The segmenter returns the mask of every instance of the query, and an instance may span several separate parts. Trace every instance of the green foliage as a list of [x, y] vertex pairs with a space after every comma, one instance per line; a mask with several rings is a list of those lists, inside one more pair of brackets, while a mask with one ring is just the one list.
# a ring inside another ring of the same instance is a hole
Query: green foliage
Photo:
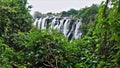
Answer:
[[98, 10], [99, 6], [95, 4], [91, 5], [93, 6], [82, 8], [84, 9], [79, 10], [77, 15], [73, 16], [76, 18], [74, 19], [82, 18], [82, 26], [81, 24], [80, 29], [83, 34], [83, 36], [84, 36], [90, 31], [88, 30], [94, 27], [93, 25], [93, 21], [97, 18], [95, 17], [98, 12]]
[[[21, 32], [15, 35], [14, 36], [14, 40], [13, 38], [14, 44], [15, 42], [19, 50], [18, 52], [21, 52], [21, 54], [19, 53], [21, 56], [19, 61], [19, 65], [25, 65], [23, 66], [31, 68], [35, 67], [33, 68], [40, 67], [54, 67], [67, 68], [67, 67], [69, 68], [74, 66], [76, 62], [79, 62], [74, 60], [79, 60], [79, 57], [77, 57], [78, 52], [77, 52], [78, 50], [76, 46], [72, 45], [68, 42], [67, 43], [67, 38], [66, 38], [61, 34], [56, 31], [43, 31], [35, 29], [34, 31], [34, 29], [29, 32], [31, 33], [21, 33]], [[16, 61], [18, 61], [17, 59]]]
[[88, 18], [92, 15], [93, 15], [97, 13], [98, 13], [98, 5], [93, 4], [92, 6], [81, 9], [78, 13], [77, 17]]
[[78, 14], [78, 10], [72, 9], [71, 9], [67, 11], [63, 11], [59, 14], [64, 17], [67, 16], [72, 16], [70, 15], [74, 16]]
[[[0, 39], [0, 51], [1, 49], [0, 54], [0, 67], [5, 68], [12, 68], [13, 66], [17, 66], [18, 65], [19, 67], [23, 66], [19, 64], [22, 63], [23, 60], [21, 59], [24, 57], [20, 56], [23, 54], [20, 52], [15, 52], [14, 49], [3, 43], [2, 42]], [[19, 61], [20, 60], [22, 61]]]
[[118, 8], [119, 10], [118, 6], [120, 2], [119, 2], [116, 0], [115, 1], [114, 3], [113, 1], [111, 2], [115, 4], [111, 5], [113, 6], [112, 8], [108, 8], [107, 1], [106, 4], [102, 3], [99, 10], [99, 13], [97, 14], [95, 22], [93, 23], [93, 27], [95, 28], [91, 28], [89, 33], [87, 34], [91, 37], [95, 37], [95, 38], [91, 40], [97, 40], [94, 42], [96, 47], [95, 51], [97, 56], [99, 56], [97, 66], [99, 68], [103, 67], [106, 68], [112, 68], [114, 67], [119, 68], [119, 64], [120, 60], [119, 62], [120, 57], [118, 56], [120, 56], [119, 51], [119, 46], [120, 42], [119, 44], [120, 39], [119, 34], [120, 36], [119, 30], [118, 32], [120, 25], [119, 21], [120, 19], [119, 11]]
[[[62, 38], [64, 37], [59, 35], [62, 35], [57, 32], [54, 32], [50, 33], [49, 31], [47, 32], [42, 31], [38, 30], [39, 31], [31, 32], [30, 33], [28, 36], [29, 38], [28, 37], [29, 41], [25, 44], [31, 48], [26, 51], [29, 51], [25, 54], [28, 54], [28, 60], [31, 65], [29, 66], [32, 67], [43, 67], [41, 66], [46, 67], [56, 67], [58, 65], [60, 57], [61, 57], [61, 61], [62, 59], [61, 55], [64, 54], [63, 50], [64, 50], [63, 46], [64, 46], [66, 39]], [[35, 61], [33, 62], [30, 61], [33, 60], [35, 59]], [[29, 55], [31, 52], [32, 54], [29, 56]], [[32, 59], [31, 57], [36, 57]], [[56, 35], [53, 35], [54, 34]]]
[[2, 37], [3, 41], [4, 42], [8, 45], [14, 48], [17, 48], [13, 46], [15, 46], [11, 40], [12, 39], [12, 35], [13, 33], [24, 32], [28, 32], [32, 27], [32, 21], [31, 17], [32, 18], [30, 14], [29, 13], [29, 8], [26, 8], [27, 0], [22, 1], [24, 0], [0, 0], [0, 37]]
[[[91, 6], [93, 7], [88, 7], [83, 9], [78, 12], [78, 18], [79, 16], [83, 17], [83, 21], [94, 18], [96, 20], [88, 25], [89, 24], [84, 23], [80, 28], [84, 35], [83, 38], [69, 42], [67, 40], [62, 34], [54, 30], [49, 30], [49, 29], [45, 31], [40, 30], [31, 27], [31, 16], [29, 15], [28, 8], [25, 7], [27, 2], [26, 0], [1, 0], [0, 3], [0, 51], [0, 67], [5, 68], [12, 68], [16, 67], [21, 68], [37, 68], [41, 67], [46, 68], [119, 68], [120, 66], [120, 31], [119, 33], [120, 27], [120, 0], [114, 0], [110, 1], [112, 2], [111, 8], [108, 8], [108, 6], [109, 0], [107, 0], [105, 4], [101, 2], [101, 4], [98, 12], [97, 10], [98, 8], [96, 5]], [[76, 16], [77, 12], [73, 9], [69, 10], [71, 11], [65, 12], [65, 14], [72, 15]], [[97, 11], [99, 14], [96, 15]]]
[[3, 44], [1, 40], [0, 41], [0, 51], [1, 49], [0, 54], [0, 67], [6, 68], [9, 67], [10, 68], [11, 67], [9, 61], [8, 57], [11, 58], [13, 57], [10, 55], [13, 55], [13, 50], [12, 52], [11, 47], [10, 49], [7, 45]]
[[28, 8], [26, 8], [26, 0], [22, 1], [23, 0], [9, 0], [11, 1], [7, 0], [1, 0], [0, 3], [0, 27], [1, 25], [0, 30], [0, 34], [6, 31], [10, 33], [21, 31], [23, 32], [28, 31], [31, 29], [31, 25], [32, 21], [31, 23], [31, 17], [28, 11]]

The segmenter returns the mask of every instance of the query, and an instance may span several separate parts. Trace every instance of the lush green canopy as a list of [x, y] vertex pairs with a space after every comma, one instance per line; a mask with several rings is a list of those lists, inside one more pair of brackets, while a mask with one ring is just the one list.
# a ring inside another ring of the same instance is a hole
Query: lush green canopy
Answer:
[[[32, 18], [29, 13], [29, 8], [26, 7], [27, 1], [28, 0], [0, 0], [0, 51], [0, 67], [3, 68], [40, 68], [38, 67], [47, 68], [119, 68], [120, 66], [120, 0], [105, 0], [107, 1], [102, 3], [99, 7], [95, 5], [91, 5], [93, 6], [91, 7], [84, 8], [78, 11], [73, 9], [72, 9], [67, 12], [65, 12], [67, 11], [60, 13], [64, 15], [64, 13], [70, 15], [72, 15], [77, 18], [82, 17], [84, 25], [83, 24], [82, 28], [86, 29], [85, 33], [83, 29], [84, 35], [81, 39], [75, 40], [71, 42], [67, 42], [67, 39], [60, 33], [54, 30], [49, 30], [43, 31], [38, 29], [34, 27], [32, 27]], [[90, 21], [90, 20], [94, 18], [94, 20]], [[112, 6], [113, 7], [108, 7], [108, 6]], [[108, 4], [111, 3], [113, 4]]]

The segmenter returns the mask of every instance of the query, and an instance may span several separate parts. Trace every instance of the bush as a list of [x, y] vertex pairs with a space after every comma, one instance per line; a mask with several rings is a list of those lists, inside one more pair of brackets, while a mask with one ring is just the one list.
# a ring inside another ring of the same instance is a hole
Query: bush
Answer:
[[23, 61], [20, 62], [23, 62], [26, 67], [36, 67], [34, 68], [39, 67], [60, 67], [62, 68], [71, 67], [75, 65], [75, 63], [74, 61], [76, 58], [74, 60], [73, 56], [74, 58], [76, 48], [72, 48], [76, 46], [74, 46], [67, 42], [67, 38], [66, 38], [61, 34], [56, 31], [53, 30], [52, 32], [47, 30], [48, 31], [43, 31], [37, 29], [33, 30], [32, 30], [28, 33], [21, 33], [21, 32], [17, 34], [13, 35], [14, 39], [12, 39], [12, 40], [17, 47], [18, 47], [19, 51], [23, 52], [24, 54], [23, 56], [25, 57]]
[[18, 47], [15, 47], [15, 43], [14, 45], [12, 41], [11, 42], [12, 37], [10, 36], [12, 36], [16, 33], [21, 32], [28, 32], [32, 27], [32, 18], [29, 12], [29, 8], [26, 7], [27, 1], [28, 0], [0, 0], [0, 37], [2, 37], [4, 43], [15, 49]]

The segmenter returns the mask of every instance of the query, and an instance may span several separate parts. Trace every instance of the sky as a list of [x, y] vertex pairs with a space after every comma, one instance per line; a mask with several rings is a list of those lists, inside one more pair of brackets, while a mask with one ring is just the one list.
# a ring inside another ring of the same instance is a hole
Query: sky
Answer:
[[103, 1], [105, 0], [28, 0], [29, 5], [32, 5], [34, 7], [32, 8], [30, 13], [33, 15], [34, 12], [37, 11], [41, 12], [42, 13], [49, 13], [47, 12], [58, 13], [64, 11], [66, 11], [73, 8], [77, 10], [78, 10], [87, 6], [91, 6], [93, 4], [99, 4]]

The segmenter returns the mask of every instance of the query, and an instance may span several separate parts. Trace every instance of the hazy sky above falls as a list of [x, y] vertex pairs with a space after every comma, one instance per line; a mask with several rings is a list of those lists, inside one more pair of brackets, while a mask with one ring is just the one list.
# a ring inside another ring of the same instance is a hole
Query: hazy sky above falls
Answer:
[[34, 7], [31, 9], [31, 14], [32, 14], [36, 11], [38, 11], [44, 13], [52, 12], [55, 13], [63, 11], [66, 11], [72, 8], [77, 9], [77, 10], [85, 7], [86, 6], [91, 6], [93, 4], [99, 4], [103, 1], [106, 1], [104, 0], [28, 0], [28, 3]]

